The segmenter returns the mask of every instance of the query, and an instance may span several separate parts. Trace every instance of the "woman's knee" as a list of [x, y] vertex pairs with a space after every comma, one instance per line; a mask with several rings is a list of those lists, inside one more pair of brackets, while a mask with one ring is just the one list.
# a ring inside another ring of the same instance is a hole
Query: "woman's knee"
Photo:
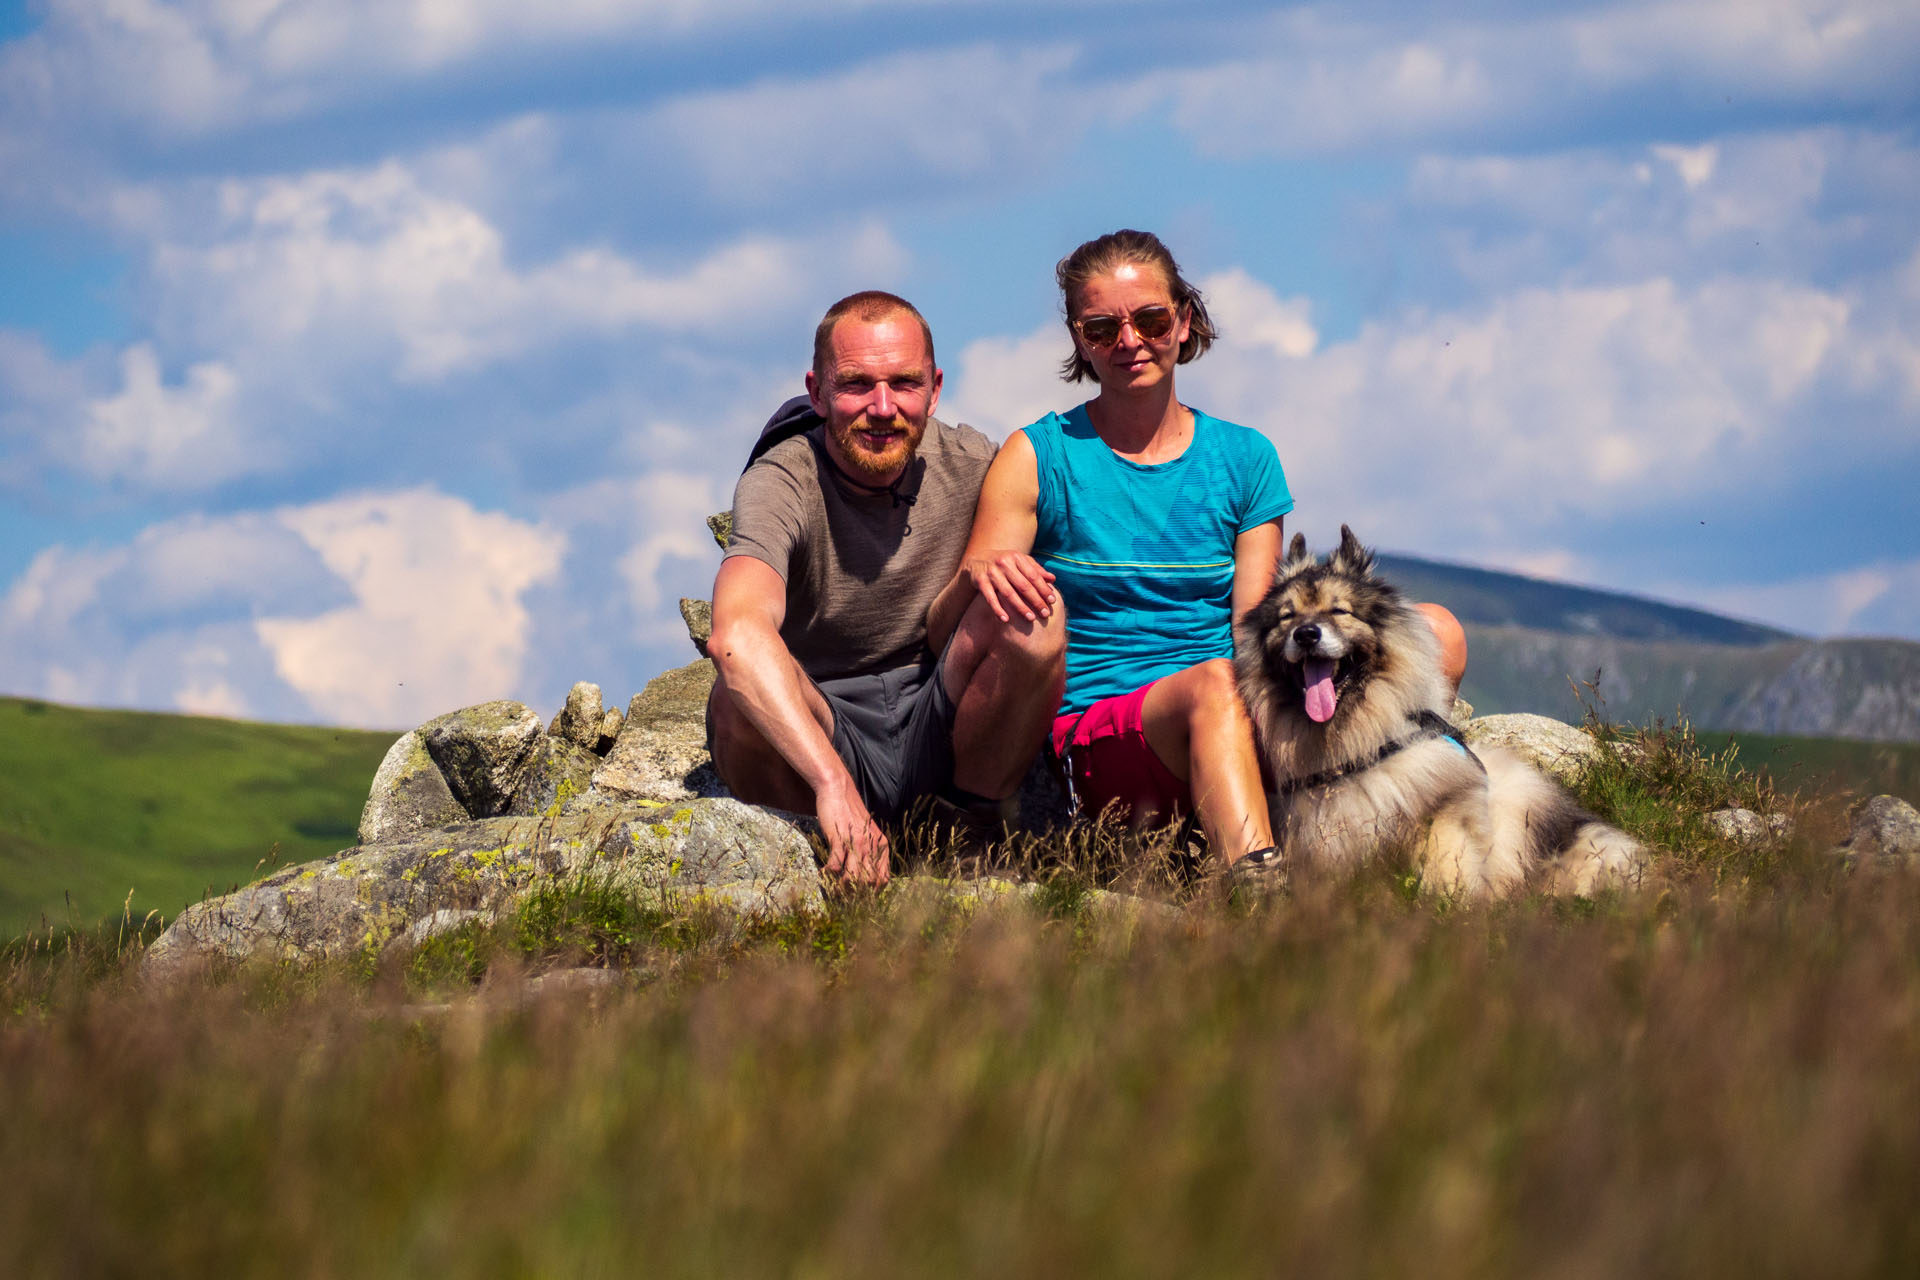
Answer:
[[1224, 657], [1203, 662], [1190, 669], [1193, 689], [1191, 700], [1192, 711], [1198, 717], [1213, 718], [1222, 715], [1235, 716], [1243, 714], [1243, 705], [1239, 694], [1232, 661]]
[[1434, 633], [1439, 642], [1442, 671], [1448, 680], [1457, 687], [1467, 668], [1467, 640], [1463, 627], [1450, 611], [1436, 603], [1424, 602], [1415, 605]]

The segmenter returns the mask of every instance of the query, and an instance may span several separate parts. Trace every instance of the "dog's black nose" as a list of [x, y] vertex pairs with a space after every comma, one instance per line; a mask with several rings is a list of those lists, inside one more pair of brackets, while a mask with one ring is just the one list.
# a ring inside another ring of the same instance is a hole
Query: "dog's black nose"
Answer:
[[1293, 633], [1293, 639], [1300, 648], [1310, 648], [1318, 644], [1321, 637], [1321, 627], [1313, 622], [1298, 626]]

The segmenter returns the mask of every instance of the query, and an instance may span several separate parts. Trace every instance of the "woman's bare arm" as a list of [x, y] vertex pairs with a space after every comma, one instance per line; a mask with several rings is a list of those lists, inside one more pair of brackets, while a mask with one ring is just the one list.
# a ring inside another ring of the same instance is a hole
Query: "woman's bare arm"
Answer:
[[982, 487], [969, 540], [955, 575], [930, 606], [928, 616], [928, 644], [936, 653], [943, 648], [976, 595], [983, 596], [1000, 621], [1009, 621], [1014, 610], [1030, 620], [1050, 615], [1055, 603], [1053, 577], [1030, 556], [1037, 531], [1038, 473], [1036, 455], [1024, 432], [1015, 432], [1001, 448], [990, 467]]

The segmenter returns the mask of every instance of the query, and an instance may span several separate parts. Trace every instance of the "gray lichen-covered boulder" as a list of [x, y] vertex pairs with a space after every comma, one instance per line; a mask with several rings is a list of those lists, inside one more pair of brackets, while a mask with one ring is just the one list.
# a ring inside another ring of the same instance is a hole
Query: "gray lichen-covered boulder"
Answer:
[[586, 796], [594, 773], [601, 763], [601, 757], [573, 742], [546, 735], [538, 740], [526, 759], [506, 809], [507, 814], [525, 816], [551, 816], [560, 812], [575, 798]]
[[1856, 864], [1888, 866], [1901, 865], [1920, 866], [1920, 810], [1898, 797], [1882, 794], [1858, 803], [1851, 812], [1849, 836], [1837, 851]]
[[468, 820], [470, 816], [453, 794], [418, 730], [410, 730], [393, 743], [376, 772], [359, 824], [359, 840], [364, 844], [378, 843], [431, 828]]
[[1505, 714], [1481, 717], [1468, 721], [1462, 732], [1469, 746], [1482, 746], [1506, 749], [1565, 782], [1571, 782], [1599, 755], [1599, 746], [1588, 733], [1557, 720], [1534, 714]]
[[677, 804], [637, 803], [552, 818], [501, 817], [463, 823], [376, 845], [357, 847], [316, 862], [284, 869], [235, 893], [198, 904], [182, 913], [147, 951], [148, 972], [163, 975], [205, 959], [314, 960], [362, 952], [508, 910], [544, 877], [590, 875], [666, 908], [714, 904], [745, 916], [824, 909], [821, 881], [812, 846], [793, 823], [776, 814], [727, 799], [696, 799]]
[[530, 754], [543, 735], [540, 717], [524, 704], [513, 701], [493, 701], [470, 707], [434, 719], [418, 730], [432, 759], [444, 777], [455, 799], [475, 818], [496, 816], [506, 811]]
[[598, 743], [603, 716], [602, 693], [599, 685], [583, 681], [572, 686], [561, 710], [557, 713], [546, 730], [549, 737], [569, 742], [585, 750], [592, 751]]
[[714, 771], [706, 744], [705, 709], [717, 673], [709, 660], [703, 659], [659, 675], [631, 700], [618, 738], [591, 781], [596, 792], [615, 799], [645, 799], [665, 801], [726, 794]]
[[708, 516], [705, 522], [719, 547], [724, 550], [729, 546], [733, 525], [733, 515], [731, 509]]

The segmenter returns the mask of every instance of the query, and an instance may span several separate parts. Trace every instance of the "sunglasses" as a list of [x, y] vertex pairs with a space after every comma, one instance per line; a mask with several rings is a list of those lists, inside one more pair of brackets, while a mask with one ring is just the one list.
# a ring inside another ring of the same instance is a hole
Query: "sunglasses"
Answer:
[[1165, 338], [1174, 328], [1176, 316], [1173, 307], [1155, 304], [1138, 309], [1129, 316], [1096, 315], [1086, 316], [1072, 322], [1075, 329], [1089, 345], [1099, 348], [1111, 346], [1118, 341], [1123, 325], [1129, 325], [1141, 340], [1150, 342]]

